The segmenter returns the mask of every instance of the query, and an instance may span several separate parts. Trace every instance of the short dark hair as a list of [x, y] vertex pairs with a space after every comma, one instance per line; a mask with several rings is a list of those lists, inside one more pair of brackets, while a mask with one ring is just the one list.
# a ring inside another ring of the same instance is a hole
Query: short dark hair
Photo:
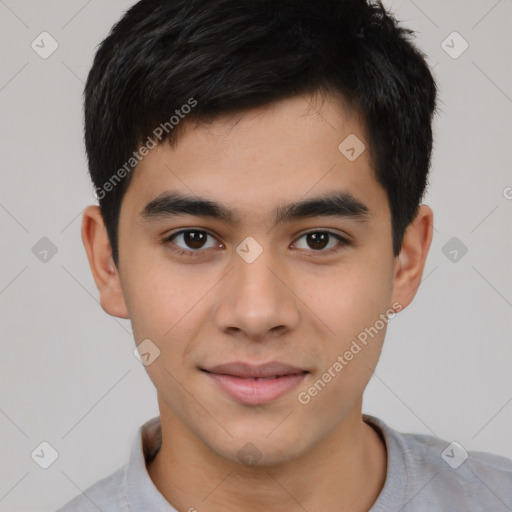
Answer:
[[[184, 123], [192, 121], [208, 123], [225, 114], [239, 112], [300, 94], [323, 91], [341, 98], [361, 112], [368, 135], [372, 165], [376, 178], [386, 191], [392, 218], [393, 255], [399, 255], [405, 230], [414, 218], [427, 185], [432, 147], [432, 120], [436, 107], [437, 88], [423, 54], [411, 43], [412, 30], [401, 27], [393, 14], [387, 11], [380, 1], [362, 0], [141, 0], [130, 8], [112, 28], [97, 50], [84, 91], [85, 142], [89, 168], [112, 247], [114, 262], [118, 264], [118, 226], [121, 203], [137, 162], [133, 155], [146, 140], [155, 142], [155, 127], [164, 126], [165, 134], [157, 140], [175, 146]], [[172, 123], [171, 118], [188, 111], [182, 122]]]

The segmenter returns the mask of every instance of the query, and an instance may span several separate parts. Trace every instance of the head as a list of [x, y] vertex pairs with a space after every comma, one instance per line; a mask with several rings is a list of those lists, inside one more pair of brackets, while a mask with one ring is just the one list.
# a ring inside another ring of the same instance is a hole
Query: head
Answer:
[[[217, 454], [235, 460], [238, 449], [248, 441], [258, 446], [267, 464], [295, 457], [337, 428], [358, 403], [376, 365], [390, 316], [409, 304], [418, 288], [431, 239], [432, 211], [420, 202], [425, 192], [432, 148], [431, 123], [436, 101], [436, 86], [422, 54], [412, 45], [410, 34], [378, 2], [281, 0], [141, 0], [127, 12], [99, 47], [85, 87], [85, 140], [90, 172], [100, 204], [84, 213], [82, 235], [103, 307], [109, 314], [131, 319], [136, 345], [149, 338], [161, 353], [146, 369], [159, 392], [159, 403]], [[220, 363], [243, 361], [258, 364], [278, 360], [308, 371], [296, 391], [265, 405], [242, 405], [219, 390], [202, 371]], [[271, 436], [267, 436], [292, 406], [297, 412]]]

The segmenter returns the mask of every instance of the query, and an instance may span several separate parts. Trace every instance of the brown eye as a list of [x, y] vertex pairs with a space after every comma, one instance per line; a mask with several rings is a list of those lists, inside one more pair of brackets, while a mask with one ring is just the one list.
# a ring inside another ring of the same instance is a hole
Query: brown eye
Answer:
[[306, 235], [306, 239], [309, 246], [316, 250], [324, 249], [328, 245], [330, 235], [326, 233], [322, 232], [316, 233], [310, 233]]
[[[165, 242], [175, 246], [176, 247], [171, 249], [181, 254], [196, 255], [193, 253], [199, 253], [206, 252], [206, 250], [216, 246], [216, 242], [214, 237], [204, 230], [192, 229], [183, 230], [173, 234], [165, 239]], [[212, 239], [211, 245], [207, 245], [208, 238]]]
[[331, 252], [336, 249], [337, 246], [349, 245], [349, 242], [339, 235], [335, 233], [327, 231], [314, 231], [302, 235], [298, 240], [305, 239], [306, 247], [297, 247], [301, 249], [310, 249], [316, 252]]
[[183, 233], [183, 240], [186, 245], [190, 248], [195, 249], [201, 249], [205, 243], [208, 235], [206, 233], [197, 231], [188, 231]]

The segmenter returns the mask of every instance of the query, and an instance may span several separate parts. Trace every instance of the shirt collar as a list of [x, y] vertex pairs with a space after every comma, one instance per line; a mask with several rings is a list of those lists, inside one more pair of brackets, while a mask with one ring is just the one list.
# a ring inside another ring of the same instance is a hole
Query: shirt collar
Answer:
[[150, 510], [154, 512], [177, 512], [162, 495], [151, 479], [145, 465], [154, 458], [161, 446], [161, 430], [160, 417], [156, 416], [145, 423], [139, 428], [132, 445], [129, 462], [126, 468], [121, 493], [121, 504], [127, 511], [136, 512], [143, 510]]
[[362, 420], [373, 428], [379, 435], [385, 444], [387, 461], [385, 483], [376, 501], [371, 508], [369, 512], [387, 512], [390, 510], [402, 510], [406, 493], [408, 486], [408, 473], [410, 469], [410, 459], [408, 448], [401, 435], [390, 427], [381, 419], [371, 415], [362, 413]]

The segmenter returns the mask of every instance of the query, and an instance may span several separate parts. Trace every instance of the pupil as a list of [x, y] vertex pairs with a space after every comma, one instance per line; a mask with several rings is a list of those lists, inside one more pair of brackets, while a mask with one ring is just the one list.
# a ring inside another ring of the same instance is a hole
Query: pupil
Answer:
[[310, 233], [307, 235], [308, 239], [308, 244], [314, 249], [321, 249], [325, 247], [329, 235], [326, 233]]
[[184, 233], [184, 237], [186, 244], [190, 247], [194, 249], [200, 249], [203, 245], [206, 234], [201, 232], [191, 231], [187, 231], [189, 232]]

